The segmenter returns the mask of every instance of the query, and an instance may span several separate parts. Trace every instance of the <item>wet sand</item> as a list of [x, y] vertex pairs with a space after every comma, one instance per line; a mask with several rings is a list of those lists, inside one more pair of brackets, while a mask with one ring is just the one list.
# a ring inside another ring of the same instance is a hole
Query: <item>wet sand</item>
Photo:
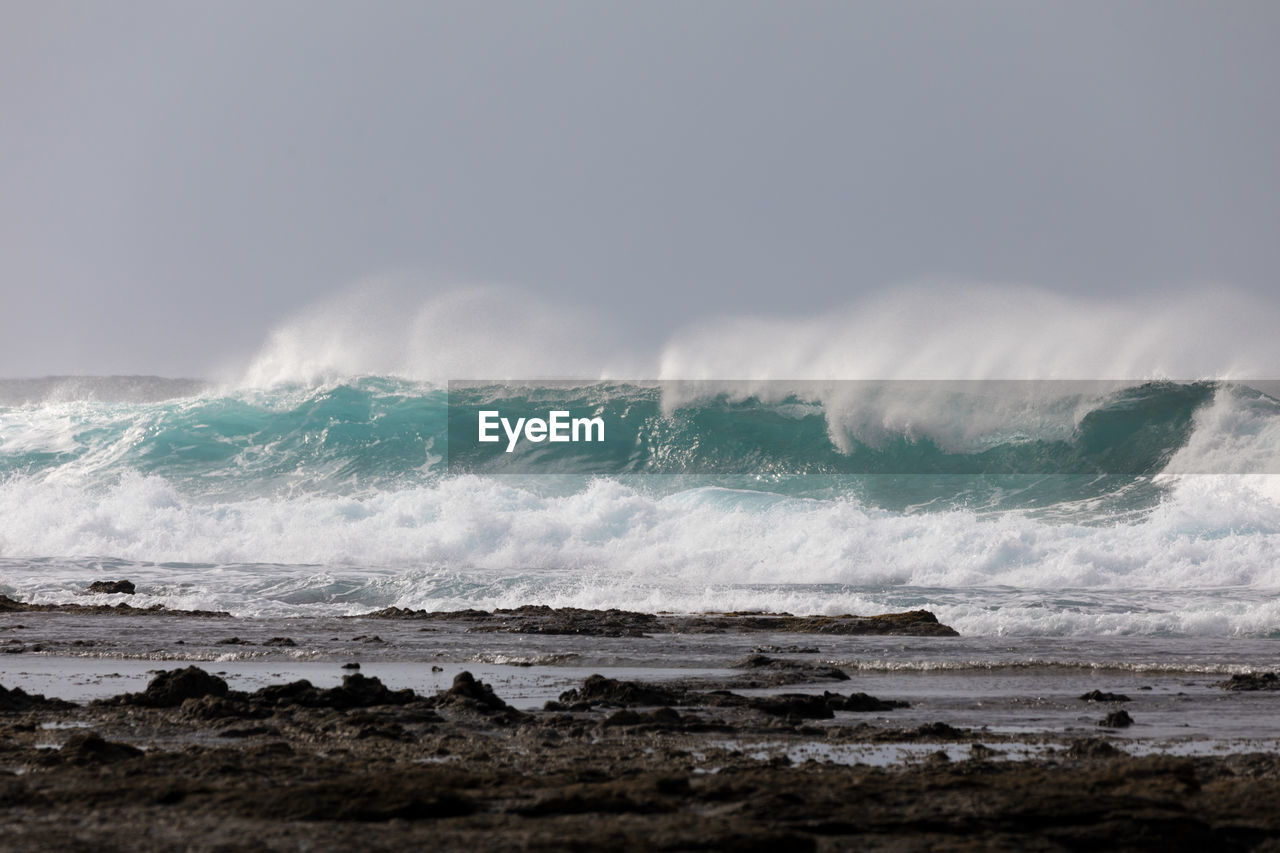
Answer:
[[[814, 628], [841, 623], [745, 614], [670, 617], [670, 631], [631, 632], [653, 618], [587, 611], [457, 615], [386, 613], [381, 618], [258, 620], [176, 615], [63, 611], [9, 611], [0, 622], [0, 719], [0, 835], [7, 850], [190, 850], [511, 849], [1061, 849], [1280, 849], [1280, 776], [1274, 680], [1173, 667], [1139, 672], [1046, 666], [980, 671], [860, 671], [853, 663], [862, 649], [885, 653], [877, 643], [902, 643], [904, 659], [947, 653], [945, 634], [825, 634]], [[914, 617], [877, 623], [888, 631], [931, 623]]]

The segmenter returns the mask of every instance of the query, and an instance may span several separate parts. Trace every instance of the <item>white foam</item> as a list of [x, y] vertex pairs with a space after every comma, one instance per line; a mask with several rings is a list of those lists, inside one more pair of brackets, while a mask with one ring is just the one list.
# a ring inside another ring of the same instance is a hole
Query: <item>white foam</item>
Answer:
[[[750, 501], [724, 489], [698, 489], [661, 497], [603, 478], [572, 494], [547, 497], [504, 480], [458, 477], [432, 485], [355, 497], [304, 495], [289, 498], [205, 502], [186, 497], [160, 478], [129, 475], [105, 490], [87, 490], [65, 482], [12, 481], [0, 490], [0, 586], [61, 601], [114, 564], [89, 559], [31, 562], [31, 555], [103, 555], [129, 562], [128, 574], [157, 602], [186, 607], [227, 607], [237, 612], [355, 612], [388, 605], [437, 609], [545, 604], [653, 610], [764, 609], [797, 612], [882, 612], [901, 608], [904, 595], [964, 631], [982, 634], [1269, 633], [1280, 624], [1280, 506], [1238, 478], [1201, 476], [1181, 481], [1167, 501], [1140, 520], [1113, 526], [1042, 521], [1017, 512], [983, 516], [963, 511], [904, 514], [871, 509], [849, 500], [824, 501], [765, 496]], [[1053, 604], [1068, 589], [1115, 593], [1109, 606]], [[1042, 591], [1038, 601], [983, 591]]]
[[1273, 497], [1280, 497], [1275, 478], [1252, 476], [1280, 474], [1280, 402], [1268, 396], [1259, 396], [1234, 386], [1223, 386], [1216, 390], [1212, 404], [1198, 409], [1194, 417], [1194, 426], [1190, 439], [1174, 456], [1164, 470], [1167, 475], [1192, 474], [1227, 474], [1250, 475], [1252, 488], [1270, 492]]
[[[510, 606], [529, 602], [642, 610], [779, 609], [793, 612], [886, 612], [911, 596], [963, 631], [977, 633], [1272, 633], [1280, 622], [1272, 594], [1280, 588], [1280, 419], [1267, 402], [1220, 391], [1211, 406], [1200, 408], [1192, 441], [1171, 462], [1170, 497], [1148, 514], [1112, 526], [1038, 519], [1022, 513], [887, 513], [850, 500], [816, 501], [766, 496], [748, 501], [721, 488], [652, 495], [612, 480], [599, 480], [566, 496], [521, 489], [518, 479], [451, 478], [427, 485], [339, 497], [333, 494], [198, 499], [160, 477], [127, 473], [96, 481], [94, 474], [115, 467], [148, 422], [133, 409], [129, 428], [50, 477], [16, 477], [0, 484], [0, 587], [44, 600], [66, 600], [98, 572], [124, 561], [134, 579], [146, 582], [139, 601], [242, 612], [356, 611], [387, 605], [433, 608]], [[275, 330], [236, 384], [249, 397], [281, 384], [337, 383], [344, 376], [387, 373], [431, 383], [455, 378], [655, 377], [704, 381], [696, 393], [751, 394], [752, 381], [850, 379], [1264, 378], [1280, 356], [1276, 311], [1231, 291], [1127, 302], [1082, 299], [1014, 288], [915, 286], [810, 318], [727, 318], [677, 332], [649, 353], [618, 344], [617, 325], [505, 289], [435, 290], [418, 296], [411, 288], [371, 285], [309, 309]], [[1039, 435], [1070, 431], [1093, 402], [1059, 393], [998, 407], [980, 398], [959, 411], [923, 386], [919, 394], [875, 401], [834, 383], [812, 396], [824, 401], [834, 436], [931, 435], [947, 446], [979, 444], [1002, 429]], [[75, 402], [7, 411], [3, 431], [7, 450], [59, 452], [82, 425]], [[961, 594], [968, 588], [1113, 591], [1127, 606], [1073, 608], [1004, 600], [1000, 608]], [[1142, 606], [1169, 591], [1187, 591], [1177, 608]], [[758, 393], [778, 395], [786, 385], [754, 385]], [[1194, 472], [1251, 472], [1249, 477]]]

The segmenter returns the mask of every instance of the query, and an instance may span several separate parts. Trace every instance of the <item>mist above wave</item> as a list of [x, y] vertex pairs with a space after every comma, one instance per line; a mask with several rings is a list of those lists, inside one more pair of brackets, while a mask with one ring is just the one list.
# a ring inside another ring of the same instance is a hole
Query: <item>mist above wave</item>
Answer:
[[761, 317], [727, 304], [716, 318], [691, 318], [673, 303], [668, 330], [646, 330], [648, 343], [639, 342], [627, 319], [600, 309], [556, 303], [512, 287], [421, 288], [375, 281], [309, 307], [276, 328], [232, 384], [239, 387], [269, 387], [282, 384], [313, 385], [359, 375], [388, 375], [436, 383], [457, 379], [638, 379], [705, 380], [711, 392], [717, 380], [971, 379], [1201, 379], [1266, 378], [1280, 360], [1277, 310], [1243, 293], [1222, 288], [1121, 300], [1069, 296], [1027, 287], [963, 284], [909, 285], [807, 315]]

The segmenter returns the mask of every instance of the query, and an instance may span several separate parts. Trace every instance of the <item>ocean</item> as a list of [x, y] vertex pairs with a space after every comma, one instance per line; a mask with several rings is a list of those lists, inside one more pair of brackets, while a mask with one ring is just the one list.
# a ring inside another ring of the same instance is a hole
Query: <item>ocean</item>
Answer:
[[[925, 607], [967, 637], [1273, 638], [1280, 635], [1280, 406], [1275, 383], [1240, 381], [757, 383], [737, 382], [432, 383], [382, 374], [247, 386], [145, 377], [73, 377], [0, 381], [0, 593], [39, 603], [115, 603], [123, 596], [85, 594], [91, 580], [127, 577], [139, 586], [132, 604], [222, 610], [246, 617], [353, 615], [387, 607], [444, 610], [540, 604], [653, 611], [752, 610], [871, 614]], [[483, 453], [459, 440], [458, 412], [485, 406], [585, 411], [603, 418], [608, 445], [524, 444], [514, 453]]]

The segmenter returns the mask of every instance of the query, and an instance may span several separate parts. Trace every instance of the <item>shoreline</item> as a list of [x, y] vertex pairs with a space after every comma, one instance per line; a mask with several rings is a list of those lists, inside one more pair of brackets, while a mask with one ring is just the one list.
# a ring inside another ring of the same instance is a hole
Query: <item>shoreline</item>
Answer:
[[840, 691], [753, 697], [730, 691], [702, 691], [593, 677], [539, 711], [514, 709], [490, 686], [463, 673], [432, 697], [386, 687], [376, 678], [347, 673], [338, 687], [275, 683], [246, 694], [198, 667], [167, 669], [140, 691], [77, 706], [5, 690], [0, 700], [10, 710], [0, 715], [0, 818], [11, 850], [45, 850], [90, 845], [101, 849], [292, 850], [386, 849], [429, 843], [440, 849], [688, 849], [692, 847], [764, 849], [926, 849], [976, 843], [999, 849], [1093, 845], [1190, 850], [1211, 841], [1247, 848], [1280, 834], [1280, 759], [1275, 745], [1224, 755], [1132, 755], [1108, 735], [1044, 739], [959, 728], [940, 722], [912, 727], [897, 725], [888, 704], [866, 714], [844, 710], [857, 694]]
[[[534, 607], [494, 613], [385, 613], [361, 617], [247, 619], [132, 610], [29, 610], [0, 614], [0, 648], [22, 648], [0, 660], [0, 822], [11, 849], [288, 850], [396, 849], [428, 843], [442, 849], [691, 849], [931, 849], [974, 843], [998, 849], [1100, 845], [1193, 850], [1213, 840], [1246, 849], [1280, 834], [1280, 738], [1273, 725], [1278, 682], [1260, 673], [1273, 645], [1240, 641], [1235, 664], [1193, 642], [1077, 641], [1067, 652], [1100, 667], [1034, 661], [990, 638], [894, 633], [821, 633], [813, 627], [858, 625], [857, 617], [823, 623], [774, 614], [646, 615], [690, 630], [637, 632], [623, 611], [559, 611]], [[184, 669], [198, 686], [157, 703], [146, 698]], [[1169, 658], [1154, 669], [1131, 669], [1135, 653]], [[1253, 675], [1231, 674], [1243, 657]], [[1043, 656], [1054, 643], [1026, 643]], [[900, 667], [933, 661], [938, 669]]]
[[[527, 605], [521, 607], [486, 610], [429, 611], [392, 607], [333, 618], [441, 621], [456, 622], [475, 632], [539, 634], [571, 634], [601, 636], [638, 636], [677, 633], [764, 632], [862, 635], [959, 636], [956, 630], [940, 623], [933, 613], [923, 609], [867, 616], [849, 614], [797, 616], [786, 612], [745, 611], [676, 613]], [[242, 618], [225, 611], [171, 609], [158, 604], [138, 608], [123, 600], [114, 604], [50, 603], [23, 602], [0, 594], [0, 613], [56, 613], [82, 615], [129, 615], [182, 616], [196, 618]], [[117, 581], [128, 586], [127, 595], [133, 595], [133, 583]]]

